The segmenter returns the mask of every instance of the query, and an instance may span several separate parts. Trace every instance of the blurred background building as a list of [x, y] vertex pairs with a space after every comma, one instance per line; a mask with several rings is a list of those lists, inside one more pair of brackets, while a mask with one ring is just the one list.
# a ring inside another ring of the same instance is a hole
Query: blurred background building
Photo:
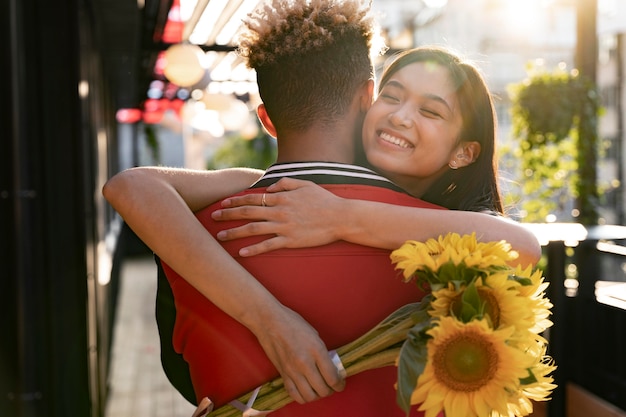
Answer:
[[[123, 223], [100, 196], [101, 187], [110, 176], [131, 166], [157, 164], [203, 169], [240, 164], [242, 160], [263, 168], [272, 161], [273, 141], [260, 130], [253, 111], [258, 101], [254, 77], [234, 52], [234, 39], [242, 17], [260, 2], [256, 0], [70, 0], [59, 2], [41, 0], [6, 0], [0, 6], [4, 41], [0, 47], [2, 95], [0, 158], [0, 260], [4, 266], [0, 278], [0, 318], [2, 338], [0, 362], [0, 416], [102, 416], [106, 402], [112, 330], [117, 298], [120, 259], [137, 245]], [[478, 62], [496, 99], [501, 146], [516, 146], [511, 133], [509, 85], [525, 80], [528, 62], [551, 70], [561, 65], [573, 69], [587, 52], [593, 57], [591, 74], [598, 85], [604, 110], [598, 127], [604, 150], [598, 162], [598, 181], [603, 187], [599, 223], [622, 225], [625, 217], [624, 172], [625, 66], [626, 2], [619, 0], [373, 0], [373, 6], [386, 33], [391, 51], [426, 44], [448, 45]], [[505, 173], [511, 184], [524, 180], [513, 172]], [[557, 221], [568, 221], [569, 212], [554, 214]]]

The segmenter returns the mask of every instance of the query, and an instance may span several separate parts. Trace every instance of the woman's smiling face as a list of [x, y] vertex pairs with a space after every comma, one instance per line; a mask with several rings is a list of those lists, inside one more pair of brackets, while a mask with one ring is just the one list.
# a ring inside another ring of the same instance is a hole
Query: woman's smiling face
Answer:
[[449, 168], [448, 164], [462, 148], [459, 139], [462, 127], [462, 120], [455, 88], [445, 67], [427, 62], [417, 62], [406, 65], [393, 74], [382, 88], [377, 98], [366, 115], [363, 128], [363, 145], [369, 162], [383, 174], [414, 195], [419, 196], [444, 172]]

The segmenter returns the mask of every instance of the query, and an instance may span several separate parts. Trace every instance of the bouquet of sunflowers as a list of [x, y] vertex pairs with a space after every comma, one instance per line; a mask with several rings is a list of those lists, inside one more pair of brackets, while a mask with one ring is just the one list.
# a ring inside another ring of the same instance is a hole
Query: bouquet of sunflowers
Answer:
[[552, 305], [545, 296], [547, 286], [540, 270], [513, 268], [508, 264], [518, 256], [506, 242], [478, 243], [474, 234], [461, 237], [457, 234], [450, 234], [437, 240], [431, 239], [425, 243], [409, 241], [391, 255], [396, 267], [403, 270], [405, 280], [429, 286], [431, 292], [421, 303], [428, 303], [428, 310], [419, 317], [409, 332], [398, 359], [398, 403], [405, 410], [415, 403], [430, 417], [444, 410], [446, 417], [499, 416], [525, 416], [533, 412], [532, 401], [545, 401], [555, 386], [549, 374], [556, 368], [546, 353], [547, 342], [540, 334], [553, 324], [548, 319]]
[[[429, 417], [434, 417], [444, 411], [446, 417], [524, 417], [533, 411], [532, 401], [545, 401], [555, 387], [550, 373], [555, 369], [552, 359], [546, 354], [547, 340], [540, 335], [552, 324], [549, 319], [551, 304], [545, 296], [546, 285], [540, 270], [508, 266], [518, 256], [505, 241], [478, 243], [475, 234], [462, 236], [452, 233], [426, 242], [409, 241], [391, 254], [391, 260], [403, 273], [405, 283], [413, 282], [427, 290], [429, 294], [419, 302], [402, 307], [360, 338], [336, 350], [348, 377], [369, 369], [394, 365], [398, 367], [397, 404], [407, 412], [415, 405]], [[277, 410], [292, 401], [278, 377], [234, 402], [258, 410]], [[220, 417], [233, 417], [241, 415], [242, 406], [225, 405], [210, 415]]]

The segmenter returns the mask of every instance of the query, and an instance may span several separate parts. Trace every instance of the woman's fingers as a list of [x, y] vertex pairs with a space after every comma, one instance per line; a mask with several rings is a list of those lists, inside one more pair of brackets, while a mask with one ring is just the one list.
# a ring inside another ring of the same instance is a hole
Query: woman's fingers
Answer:
[[292, 398], [299, 403], [309, 402], [329, 395], [336, 391], [341, 391], [346, 384], [342, 374], [338, 371], [324, 343], [320, 338], [316, 330], [295, 312], [286, 309], [284, 314], [278, 316], [266, 330], [256, 335], [262, 347], [283, 378], [286, 389]]
[[294, 400], [300, 403], [310, 402], [330, 395], [336, 392], [342, 391], [345, 387], [345, 378], [337, 368], [324, 349], [306, 353], [310, 354], [296, 357], [292, 357], [290, 363], [294, 367], [285, 371], [284, 379], [285, 387]]
[[272, 213], [267, 207], [250, 205], [244, 205], [239, 207], [225, 208], [214, 211], [211, 215], [214, 220], [222, 221], [237, 220], [270, 220]]
[[254, 207], [262, 207], [271, 206], [268, 202], [269, 198], [271, 194], [267, 193], [254, 193], [231, 197], [224, 199], [221, 203], [222, 208], [232, 208], [249, 206]]
[[200, 402], [197, 407], [197, 408], [193, 414], [192, 417], [206, 417], [213, 409], [213, 403], [206, 397], [204, 397]]
[[251, 222], [247, 224], [218, 232], [217, 237], [220, 241], [228, 241], [236, 239], [254, 236], [275, 235], [275, 227], [267, 222], [259, 221], [261, 222]]
[[275, 183], [267, 187], [266, 191], [274, 193], [284, 191], [289, 191], [308, 186], [317, 185], [311, 181], [294, 179], [295, 178], [284, 177]]
[[313, 247], [327, 244], [338, 240], [337, 213], [337, 206], [343, 200], [327, 190], [311, 182], [286, 178], [277, 182], [273, 193], [268, 187], [267, 192], [250, 194], [229, 198], [223, 202], [223, 208], [212, 213], [213, 219], [219, 221], [249, 221], [249, 223], [221, 231], [216, 237], [222, 241], [230, 241], [235, 239], [258, 236], [262, 236], [265, 240], [240, 250], [240, 256], [252, 256], [283, 248], [292, 248]]
[[262, 241], [256, 244], [241, 248], [238, 254], [243, 257], [248, 257], [258, 255], [282, 248], [288, 247], [284, 238], [280, 236], [276, 236]]
[[222, 207], [227, 208], [250, 206], [272, 207], [281, 204], [280, 192], [292, 191], [306, 187], [316, 186], [316, 184], [310, 181], [301, 180], [290, 178], [282, 178], [277, 182], [269, 186], [265, 191], [265, 193], [254, 193], [230, 197], [222, 201]]

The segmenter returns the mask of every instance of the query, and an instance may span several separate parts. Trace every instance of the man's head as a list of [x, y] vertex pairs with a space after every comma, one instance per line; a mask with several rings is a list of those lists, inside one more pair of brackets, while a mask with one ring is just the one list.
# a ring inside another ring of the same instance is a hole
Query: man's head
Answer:
[[255, 69], [261, 98], [278, 134], [302, 132], [318, 122], [331, 124], [342, 118], [346, 113], [358, 88], [373, 77], [372, 57], [382, 52], [384, 44], [381, 40], [377, 25], [370, 12], [369, 2], [358, 0], [268, 0], [245, 21], [246, 29], [240, 38], [239, 52], [247, 61], [249, 67]]

